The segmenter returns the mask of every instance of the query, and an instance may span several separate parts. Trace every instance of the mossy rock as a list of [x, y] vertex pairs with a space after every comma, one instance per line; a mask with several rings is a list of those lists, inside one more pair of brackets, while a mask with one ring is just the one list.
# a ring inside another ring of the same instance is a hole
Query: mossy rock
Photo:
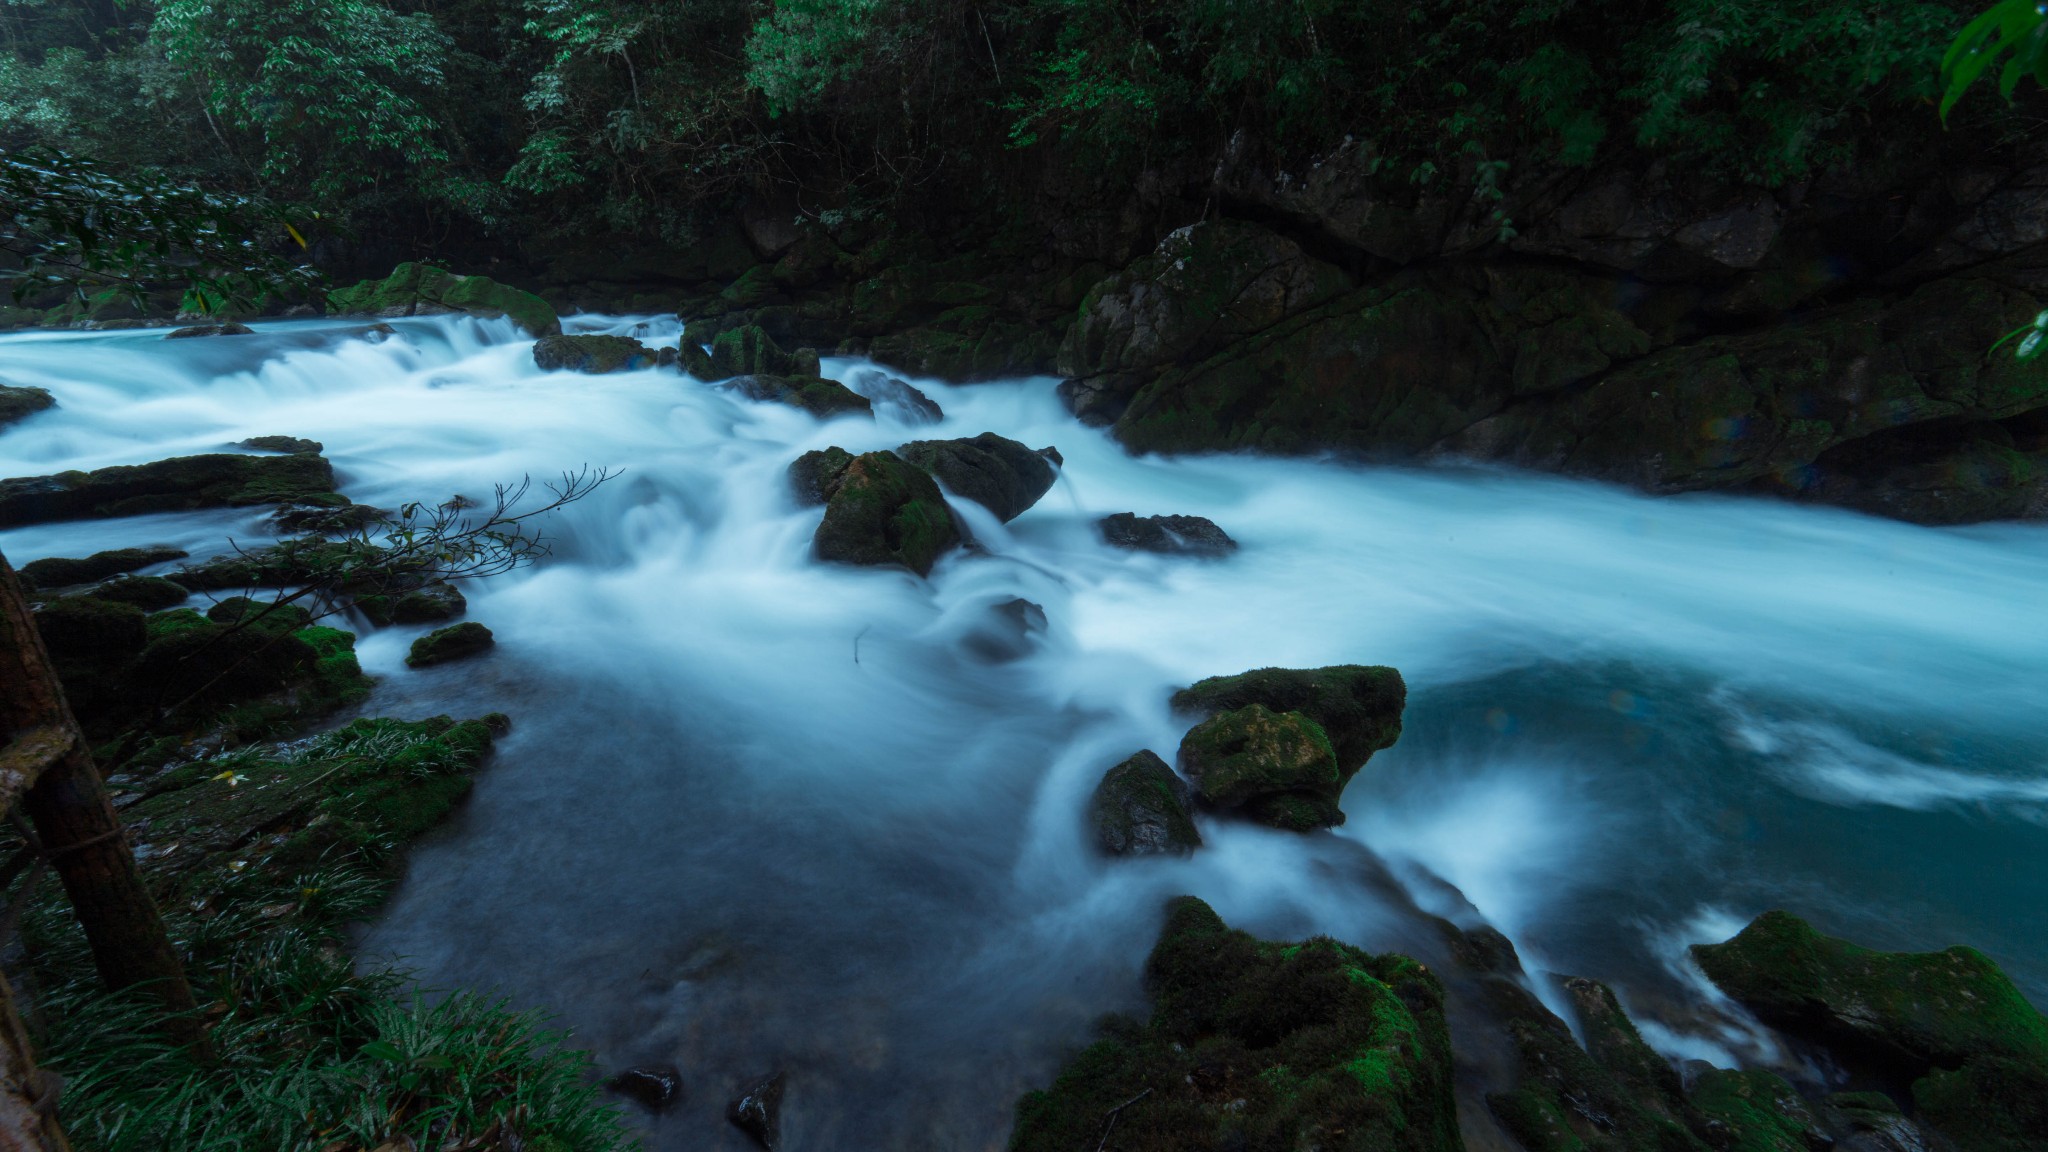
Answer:
[[2048, 1022], [1989, 958], [1967, 946], [1926, 953], [1886, 953], [1823, 935], [1789, 912], [1773, 911], [1761, 915], [1734, 938], [1722, 944], [1693, 946], [1692, 955], [1703, 971], [1724, 992], [1755, 1012], [1759, 1019], [1790, 1034], [1833, 1047], [1844, 1058], [1919, 1075], [1933, 1068], [1954, 1069], [1979, 1056], [1998, 1057], [2048, 1071]]
[[533, 347], [533, 360], [543, 371], [569, 371], [588, 374], [599, 374], [646, 369], [656, 366], [657, 358], [654, 350], [630, 337], [606, 335], [553, 335], [540, 338]]
[[1266, 803], [1246, 814], [1279, 820], [1279, 826], [1300, 832], [1343, 821], [1333, 806], [1346, 778], [1338, 769], [1333, 747], [1322, 727], [1301, 712], [1276, 713], [1258, 703], [1205, 719], [1185, 735], [1179, 749], [1180, 763], [1205, 804], [1222, 809], [1245, 809], [1255, 801], [1286, 795], [1305, 795], [1333, 802], [1326, 807], [1292, 802]]
[[147, 612], [158, 611], [176, 607], [184, 603], [191, 594], [188, 589], [170, 580], [156, 577], [127, 575], [99, 585], [84, 594], [94, 598], [131, 604]]
[[427, 667], [475, 656], [493, 647], [496, 641], [491, 631], [480, 623], [469, 621], [432, 631], [413, 642], [406, 660], [407, 666], [417, 668]]
[[274, 634], [294, 632], [312, 624], [312, 613], [295, 602], [264, 601], [238, 596], [217, 602], [207, 609], [206, 618], [211, 622], [230, 625], [238, 623]]
[[1097, 844], [1109, 855], [1187, 855], [1202, 844], [1188, 808], [1188, 787], [1159, 756], [1145, 749], [1108, 770], [1091, 796], [1089, 816]]
[[1375, 955], [1324, 937], [1288, 944], [1261, 941], [1226, 926], [1204, 902], [1184, 896], [1172, 902], [1165, 927], [1146, 965], [1146, 982], [1155, 1002], [1150, 1022], [1110, 1021], [1103, 1038], [1067, 1062], [1051, 1088], [1027, 1094], [1018, 1104], [1011, 1152], [1070, 1152], [1108, 1144], [1125, 1152], [1285, 1152], [1312, 1147], [1332, 1152], [1462, 1152], [1441, 984], [1420, 963], [1396, 954]]
[[560, 334], [560, 322], [552, 306], [538, 296], [480, 276], [460, 276], [424, 263], [409, 262], [398, 265], [386, 279], [366, 281], [328, 294], [328, 311], [335, 314], [356, 314], [395, 317], [451, 312], [461, 312], [489, 319], [508, 317], [533, 336], [542, 337]]
[[239, 442], [236, 446], [251, 450], [291, 454], [320, 455], [325, 449], [321, 442], [299, 437], [280, 435], [267, 435], [248, 438]]
[[1957, 1070], [1938, 1070], [1911, 1085], [1918, 1118], [1954, 1140], [1965, 1152], [2041, 1152], [2048, 1147], [2048, 1071], [2040, 1063], [2012, 1059], [1986, 1053], [1971, 1058]]
[[210, 454], [80, 472], [0, 480], [0, 527], [68, 519], [121, 516], [216, 507], [282, 503], [347, 504], [347, 499], [335, 493], [332, 467], [323, 457], [307, 455], [270, 456]]
[[801, 506], [819, 506], [827, 503], [831, 492], [854, 459], [852, 454], [836, 445], [825, 449], [806, 452], [790, 465], [788, 473], [792, 491]]
[[1399, 738], [1406, 686], [1397, 670], [1382, 666], [1339, 665], [1305, 670], [1266, 668], [1229, 676], [1207, 678], [1173, 695], [1172, 706], [1177, 710], [1207, 715], [1260, 703], [1275, 712], [1301, 712], [1319, 724], [1330, 739], [1346, 781], [1376, 752], [1392, 745]]
[[740, 376], [817, 376], [820, 371], [816, 352], [787, 353], [759, 325], [745, 325], [719, 333], [709, 341], [711, 350], [705, 355], [687, 335], [683, 342], [684, 368], [706, 382], [716, 382]]
[[167, 547], [109, 549], [84, 558], [47, 558], [28, 562], [20, 567], [19, 573], [32, 587], [49, 589], [99, 581], [111, 576], [186, 557], [186, 551]]
[[8, 385], [0, 384], [0, 428], [4, 428], [31, 415], [55, 407], [55, 400], [47, 390], [39, 387]]
[[1826, 1135], [1812, 1110], [1784, 1078], [1765, 1070], [1728, 1070], [1715, 1068], [1704, 1072], [1695, 1080], [1689, 1100], [1710, 1122], [1722, 1125], [1732, 1138], [1721, 1146], [1725, 1152], [1807, 1152]]
[[803, 410], [820, 419], [828, 419], [843, 415], [873, 416], [871, 402], [838, 382], [816, 376], [751, 374], [734, 377], [722, 382], [724, 388], [755, 401], [780, 403]]
[[890, 452], [878, 451], [855, 456], [839, 474], [827, 496], [826, 512], [814, 536], [814, 554], [823, 561], [861, 565], [897, 565], [926, 576], [939, 556], [962, 541], [958, 525], [931, 477]]
[[1051, 462], [1059, 457], [1053, 448], [1034, 450], [1017, 441], [986, 432], [971, 438], [913, 441], [896, 448], [897, 456], [934, 476], [953, 493], [983, 505], [1006, 523], [1032, 507], [1052, 486], [1058, 476]]
[[136, 605], [87, 596], [65, 596], [46, 602], [34, 612], [34, 620], [48, 652], [60, 665], [80, 661], [118, 661], [141, 651], [148, 641], [145, 612]]
[[454, 619], [464, 613], [467, 607], [466, 597], [454, 585], [444, 582], [437, 582], [395, 595], [362, 596], [355, 599], [354, 605], [377, 625], [437, 623]]

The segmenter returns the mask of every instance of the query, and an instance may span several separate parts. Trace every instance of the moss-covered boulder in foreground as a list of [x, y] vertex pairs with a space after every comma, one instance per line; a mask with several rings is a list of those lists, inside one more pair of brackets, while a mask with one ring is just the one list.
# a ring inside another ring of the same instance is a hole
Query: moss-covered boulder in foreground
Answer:
[[[939, 556], [962, 541], [961, 533], [932, 477], [885, 450], [852, 457], [829, 479], [825, 514], [814, 536], [814, 555], [824, 561], [861, 565], [897, 565], [927, 576]], [[794, 479], [800, 485], [836, 461], [820, 459]]]
[[895, 450], [902, 459], [934, 476], [955, 494], [983, 505], [1006, 523], [1036, 504], [1058, 478], [1052, 463], [1060, 458], [1055, 448], [1034, 450], [1019, 442], [986, 432], [970, 438], [908, 442]]
[[1216, 808], [1239, 811], [1253, 819], [1295, 832], [1341, 824], [1345, 818], [1336, 804], [1347, 776], [1339, 771], [1333, 746], [1320, 724], [1300, 712], [1276, 713], [1256, 703], [1208, 718], [1187, 733], [1180, 744], [1179, 761], [1205, 804]]
[[1442, 987], [1426, 968], [1403, 955], [1377, 955], [1322, 937], [1291, 944], [1269, 943], [1227, 927], [1205, 903], [1185, 896], [1171, 903], [1167, 922], [1145, 968], [1155, 1007], [1149, 1022], [1112, 1022], [1101, 1039], [1068, 1062], [1051, 1088], [1029, 1093], [1019, 1102], [1011, 1152], [1070, 1152], [1107, 1146], [1127, 1152], [1286, 1152], [1317, 1147], [1325, 1152], [1461, 1152]]
[[1188, 787], [1161, 758], [1145, 749], [1108, 770], [1092, 795], [1088, 812], [1098, 847], [1112, 855], [1186, 855], [1202, 844], [1188, 808]]
[[406, 658], [407, 665], [416, 668], [427, 667], [475, 656], [493, 647], [496, 639], [490, 629], [480, 623], [469, 621], [432, 631], [414, 641]]
[[546, 371], [569, 371], [588, 374], [601, 374], [655, 367], [657, 358], [654, 350], [630, 337], [606, 335], [554, 335], [542, 337], [535, 343], [532, 354], [536, 365]]
[[745, 325], [718, 334], [711, 339], [708, 354], [687, 330], [680, 345], [682, 367], [692, 375], [706, 382], [716, 382], [748, 375], [817, 377], [820, 371], [819, 358], [814, 350], [800, 349], [792, 353], [781, 348], [764, 329], [753, 325]]
[[386, 279], [366, 281], [329, 293], [328, 312], [393, 317], [459, 312], [490, 319], [509, 317], [534, 337], [560, 334], [560, 323], [553, 307], [537, 295], [480, 276], [461, 276], [424, 263], [409, 262], [398, 265]]
[[1229, 676], [1207, 678], [1173, 695], [1172, 704], [1176, 710], [1207, 715], [1258, 703], [1276, 712], [1300, 711], [1318, 723], [1330, 737], [1340, 769], [1348, 778], [1376, 752], [1392, 745], [1400, 736], [1406, 686], [1397, 670], [1382, 666], [1339, 665], [1306, 670], [1266, 668]]
[[45, 388], [0, 384], [0, 429], [34, 414], [55, 407], [55, 400]]
[[332, 467], [323, 457], [303, 454], [279, 456], [208, 454], [78, 472], [0, 480], [0, 527], [78, 518], [109, 517], [226, 506], [294, 503], [343, 505], [349, 501], [336, 493]]

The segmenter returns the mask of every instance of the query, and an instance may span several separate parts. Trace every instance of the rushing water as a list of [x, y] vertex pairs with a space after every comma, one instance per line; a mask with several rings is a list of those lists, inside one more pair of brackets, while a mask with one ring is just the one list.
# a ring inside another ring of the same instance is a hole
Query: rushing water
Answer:
[[[541, 373], [510, 325], [448, 318], [402, 322], [380, 343], [358, 325], [284, 324], [249, 337], [163, 342], [155, 332], [0, 337], [0, 378], [50, 388], [62, 406], [0, 434], [0, 475], [40, 474], [207, 451], [261, 433], [321, 439], [352, 498], [388, 507], [592, 464], [625, 474], [549, 520], [552, 559], [468, 590], [471, 613], [501, 639], [485, 659], [414, 673], [401, 660], [417, 628], [364, 632], [359, 648], [380, 715], [512, 713], [516, 725], [461, 816], [414, 855], [408, 881], [364, 941], [366, 957], [400, 957], [429, 987], [487, 986], [555, 1012], [606, 1068], [669, 1060], [685, 1069], [689, 1101], [649, 1125], [651, 1149], [745, 1148], [721, 1110], [739, 1081], [786, 1068], [791, 1149], [1000, 1148], [1016, 1093], [1046, 1080], [1103, 1011], [1143, 1009], [1138, 972], [1169, 894], [1201, 894], [1233, 923], [1273, 937], [1325, 932], [1375, 949], [1431, 947], [1394, 878], [1426, 909], [1487, 920], [1513, 936], [1533, 966], [1609, 979], [1668, 1053], [1722, 1061], [1762, 1051], [1701, 1017], [1681, 951], [1779, 905], [1874, 946], [1984, 948], [2041, 1004], [2048, 984], [2048, 530], [2015, 524], [1936, 531], [1829, 510], [1734, 498], [1653, 499], [1610, 487], [1508, 471], [1380, 468], [1240, 457], [1132, 458], [1064, 413], [1047, 378], [965, 386], [917, 381], [946, 411], [942, 425], [809, 417], [657, 370], [601, 377]], [[1206, 820], [1207, 847], [1187, 861], [1103, 861], [1088, 850], [1080, 810], [1102, 769], [1144, 746], [1171, 757], [1184, 725], [1165, 704], [1172, 688], [1208, 674], [1350, 662], [1395, 664], [1412, 686], [1405, 735], [1347, 790], [1344, 828], [1307, 837]], [[817, 565], [806, 554], [819, 513], [794, 506], [782, 470], [801, 451], [834, 443], [855, 451], [988, 430], [1064, 453], [1060, 483], [1011, 525], [962, 506], [986, 552], [946, 558], [931, 577]], [[12, 562], [160, 541], [204, 554], [263, 533], [255, 513], [208, 512], [31, 527], [0, 534]], [[1223, 562], [1123, 553], [1100, 544], [1092, 520], [1111, 511], [1208, 515], [1244, 545]], [[1044, 606], [1051, 627], [1005, 660], [994, 605], [1018, 595]], [[674, 338], [674, 322], [584, 319], [571, 328]]]

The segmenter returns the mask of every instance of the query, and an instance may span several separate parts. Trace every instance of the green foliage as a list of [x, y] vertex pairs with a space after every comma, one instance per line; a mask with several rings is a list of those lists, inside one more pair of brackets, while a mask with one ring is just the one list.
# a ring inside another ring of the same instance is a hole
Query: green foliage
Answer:
[[300, 238], [284, 211], [259, 199], [211, 193], [148, 174], [117, 175], [90, 161], [50, 148], [0, 151], [0, 250], [15, 257], [0, 269], [0, 280], [11, 280], [15, 300], [54, 287], [70, 289], [80, 297], [111, 290], [139, 298], [153, 287], [185, 285], [185, 309], [200, 312], [253, 308], [268, 296], [311, 293], [322, 280], [315, 270], [279, 254], [269, 239]]
[[2037, 84], [2048, 85], [2048, 15], [2036, 0], [2003, 0], [1966, 26], [1945, 52], [1940, 66], [1947, 83], [1939, 109], [1943, 119], [1967, 89], [2002, 57], [2007, 57], [1999, 75], [1998, 91], [2010, 101], [2020, 79], [2031, 74]]
[[441, 86], [450, 43], [427, 14], [402, 15], [371, 0], [165, 0], [158, 7], [151, 35], [170, 62], [184, 70], [200, 89], [208, 109], [233, 127], [259, 135], [262, 173], [268, 178], [330, 199], [374, 180], [388, 166], [421, 167], [449, 159], [430, 108]]

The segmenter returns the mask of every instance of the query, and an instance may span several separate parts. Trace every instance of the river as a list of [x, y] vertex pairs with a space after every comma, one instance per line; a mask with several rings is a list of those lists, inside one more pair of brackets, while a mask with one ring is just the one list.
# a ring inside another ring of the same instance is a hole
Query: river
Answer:
[[[1279, 938], [1322, 932], [1374, 949], [1412, 946], [1419, 930], [1407, 902], [1507, 931], [1532, 967], [1609, 979], [1664, 1052], [1725, 1063], [1759, 1053], [1743, 1030], [1700, 1016], [1682, 945], [1726, 937], [1757, 912], [1782, 906], [1873, 947], [1979, 946], [2042, 1004], [2048, 997], [2048, 528], [2009, 524], [1933, 530], [1829, 509], [1718, 495], [1665, 498], [1525, 472], [1240, 457], [1134, 458], [1067, 415], [1046, 378], [958, 386], [915, 380], [946, 412], [940, 425], [811, 417], [656, 370], [597, 377], [541, 373], [508, 321], [403, 319], [380, 341], [359, 322], [277, 322], [252, 335], [166, 342], [155, 331], [0, 336], [0, 378], [49, 388], [61, 406], [0, 433], [0, 476], [40, 474], [212, 451], [254, 434], [320, 439], [351, 498], [387, 507], [598, 465], [623, 474], [546, 521], [551, 558], [465, 590], [500, 645], [481, 660], [410, 672], [401, 660], [418, 628], [358, 629], [374, 715], [511, 713], [515, 725], [458, 818], [414, 852], [405, 884], [361, 940], [363, 963], [402, 962], [429, 988], [484, 987], [549, 1011], [608, 1069], [660, 1060], [684, 1069], [688, 1100], [644, 1127], [654, 1150], [748, 1148], [722, 1111], [737, 1084], [774, 1068], [790, 1074], [784, 1126], [789, 1149], [1001, 1148], [1016, 1094], [1046, 1081], [1103, 1012], [1144, 1010], [1138, 971], [1171, 894], [1200, 894], [1234, 925]], [[1103, 769], [1143, 747], [1170, 758], [1186, 723], [1166, 706], [1172, 689], [1206, 675], [1337, 663], [1393, 664], [1411, 685], [1405, 734], [1349, 785], [1344, 827], [1308, 837], [1204, 818], [1205, 848], [1188, 860], [1109, 861], [1090, 851], [1081, 811]], [[1062, 452], [1054, 490], [1010, 525], [961, 506], [983, 549], [945, 558], [929, 578], [816, 564], [807, 551], [820, 512], [795, 506], [782, 472], [799, 452], [834, 444], [856, 451], [987, 430]], [[204, 554], [264, 536], [260, 514], [236, 509], [0, 531], [10, 561], [161, 542]], [[1209, 516], [1243, 545], [1220, 562], [1120, 552], [1098, 540], [1093, 519], [1115, 511]], [[1045, 608], [1044, 634], [1004, 637], [992, 606], [1020, 596]], [[567, 327], [674, 340], [674, 319], [584, 317]], [[828, 357], [826, 376], [869, 366]]]

